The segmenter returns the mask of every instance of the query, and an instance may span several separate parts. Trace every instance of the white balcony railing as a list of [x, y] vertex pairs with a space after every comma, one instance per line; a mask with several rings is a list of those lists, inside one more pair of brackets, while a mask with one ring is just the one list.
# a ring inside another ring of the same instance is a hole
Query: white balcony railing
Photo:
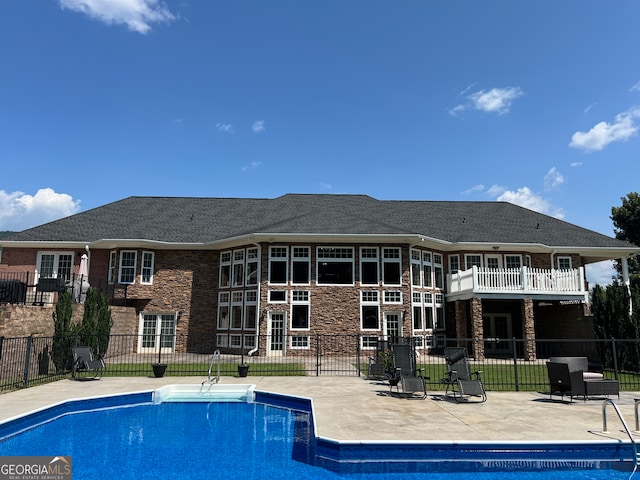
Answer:
[[482, 268], [474, 266], [470, 269], [447, 275], [448, 295], [474, 294], [481, 293], [530, 294], [528, 295], [545, 294], [575, 296], [586, 296], [587, 293], [583, 268], [561, 270], [524, 267], [517, 269], [494, 269]]

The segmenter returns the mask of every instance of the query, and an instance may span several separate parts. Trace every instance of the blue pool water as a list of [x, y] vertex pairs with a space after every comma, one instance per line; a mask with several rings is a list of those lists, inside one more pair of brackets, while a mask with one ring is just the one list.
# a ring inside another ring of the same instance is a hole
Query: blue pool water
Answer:
[[[531, 453], [532, 459], [515, 463], [522, 452], [488, 453], [488, 449], [473, 452], [463, 446], [430, 447], [423, 445], [338, 444], [328, 441], [314, 441], [312, 413], [293, 402], [293, 410], [286, 399], [267, 396], [266, 402], [244, 403], [151, 403], [138, 396], [129, 404], [124, 400], [73, 402], [0, 426], [0, 456], [29, 455], [72, 456], [74, 480], [106, 478], [131, 479], [235, 479], [302, 480], [309, 479], [398, 480], [402, 479], [459, 480], [462, 470], [479, 480], [510, 479], [540, 480], [571, 479], [629, 479], [630, 465], [611, 460], [621, 456], [621, 452], [594, 451], [593, 456], [604, 460], [597, 466], [614, 467], [596, 469], [591, 461], [582, 461], [583, 448]], [[492, 460], [482, 460], [483, 455], [489, 455]], [[588, 467], [576, 469], [575, 464]]]

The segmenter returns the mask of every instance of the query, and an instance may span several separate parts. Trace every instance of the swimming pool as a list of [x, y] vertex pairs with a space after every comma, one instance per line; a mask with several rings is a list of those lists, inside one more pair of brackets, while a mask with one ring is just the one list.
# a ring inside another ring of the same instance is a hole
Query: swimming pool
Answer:
[[125, 480], [147, 478], [180, 479], [218, 478], [225, 479], [312, 479], [316, 480], [346, 478], [357, 480], [416, 479], [445, 480], [459, 478], [460, 472], [475, 472], [474, 477], [482, 480], [497, 479], [627, 479], [631, 470], [631, 449], [629, 445], [609, 443], [546, 444], [534, 443], [423, 443], [339, 442], [315, 437], [311, 400], [256, 391], [252, 391], [242, 402], [226, 393], [226, 402], [214, 402], [205, 397], [186, 402], [187, 393], [181, 392], [172, 398], [169, 394], [159, 401], [156, 392], [145, 392], [66, 402], [0, 424], [0, 456], [27, 455], [61, 455], [73, 457], [73, 479], [118, 478]]

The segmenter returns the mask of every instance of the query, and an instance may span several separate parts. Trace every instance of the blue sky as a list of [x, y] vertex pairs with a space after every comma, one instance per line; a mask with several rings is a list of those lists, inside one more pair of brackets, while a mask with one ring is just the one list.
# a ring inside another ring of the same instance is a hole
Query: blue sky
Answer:
[[636, 54], [640, 41], [640, 2], [572, 0], [499, 1], [259, 0], [5, 0], [0, 3], [0, 230], [18, 230], [134, 195], [245, 197], [274, 197], [289, 193], [334, 193], [367, 194], [380, 199], [509, 201], [612, 236], [611, 208], [639, 186], [640, 64]]

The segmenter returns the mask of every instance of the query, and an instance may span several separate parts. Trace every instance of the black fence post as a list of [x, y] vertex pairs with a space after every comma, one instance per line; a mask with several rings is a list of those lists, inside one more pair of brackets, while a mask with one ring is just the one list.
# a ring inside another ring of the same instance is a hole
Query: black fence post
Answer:
[[25, 359], [23, 377], [23, 385], [25, 388], [28, 387], [29, 381], [29, 371], [31, 351], [33, 342], [33, 336], [27, 337], [27, 342], [25, 354]]
[[617, 353], [616, 348], [617, 350], [616, 342], [614, 337], [611, 338], [612, 344], [612, 355], [614, 371], [614, 377], [617, 381], [619, 379], [618, 364], [617, 357]]
[[519, 391], [519, 379], [518, 375], [517, 350], [517, 345], [516, 338], [512, 336], [512, 349], [513, 353], [514, 371], [515, 391]]
[[320, 351], [321, 345], [320, 335], [318, 333], [316, 336], [316, 376], [320, 376], [320, 369], [321, 355]]
[[356, 344], [356, 356], [358, 377], [362, 376], [361, 375], [361, 365], [360, 361], [361, 357], [361, 345], [360, 334], [356, 334], [355, 339], [357, 343]]

